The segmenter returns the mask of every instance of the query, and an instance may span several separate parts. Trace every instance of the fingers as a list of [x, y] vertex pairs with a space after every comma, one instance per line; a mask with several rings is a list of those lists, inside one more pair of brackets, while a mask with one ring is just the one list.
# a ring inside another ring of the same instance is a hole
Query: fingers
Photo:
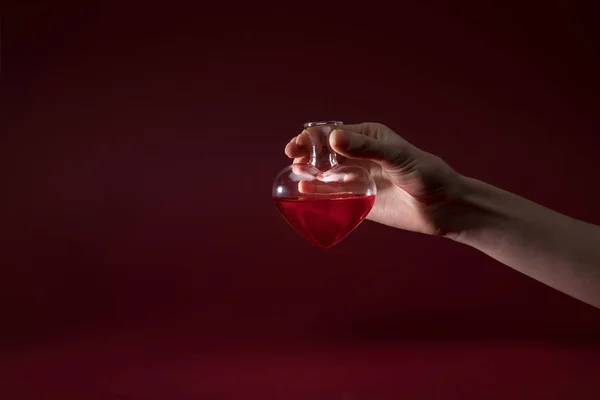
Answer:
[[285, 154], [290, 158], [294, 158], [306, 156], [310, 154], [310, 148], [303, 146], [303, 142], [301, 140], [302, 134], [292, 138], [285, 148]]
[[294, 158], [294, 163], [301, 163], [308, 162], [310, 157], [311, 151], [311, 145], [310, 138], [307, 131], [303, 131], [301, 134], [291, 139], [289, 143], [285, 146], [285, 154], [290, 158]]
[[354, 182], [334, 184], [329, 184], [315, 180], [303, 180], [299, 182], [298, 187], [299, 192], [306, 195], [317, 194], [337, 194], [341, 195], [354, 193], [363, 189], [364, 189], [364, 183], [358, 182]]
[[327, 194], [336, 193], [337, 191], [335, 187], [330, 185], [319, 185], [314, 182], [310, 180], [303, 180], [299, 182], [298, 187], [299, 192], [303, 194]]
[[369, 136], [369, 124], [363, 123], [359, 124], [346, 124], [342, 126], [340, 130], [353, 132]]
[[[374, 123], [363, 123], [351, 125], [344, 125], [342, 129], [334, 130], [329, 137], [330, 145], [335, 152], [339, 154], [338, 162], [343, 162], [345, 158], [349, 158], [376, 161], [388, 168], [402, 167], [410, 162], [412, 154], [412, 146], [401, 138], [388, 128], [380, 124]], [[303, 163], [309, 161], [314, 146], [323, 145], [314, 136], [311, 140], [311, 134], [310, 130], [304, 130], [301, 134], [292, 139], [285, 147], [285, 154], [289, 157], [294, 159], [294, 163]]]
[[292, 171], [296, 176], [294, 180], [302, 179], [303, 180], [314, 180], [316, 175], [318, 172], [313, 168], [304, 163], [294, 162], [292, 166]]
[[[368, 185], [368, 174], [365, 170], [359, 169], [354, 170], [343, 167], [336, 171], [329, 171], [325, 173], [321, 173], [317, 170], [307, 170], [307, 174], [296, 174], [302, 178], [298, 184], [298, 190], [304, 194], [339, 194], [363, 192]], [[317, 175], [308, 176], [311, 172]], [[300, 165], [296, 168], [300, 169]]]
[[403, 141], [399, 138], [395, 140], [391, 139], [385, 140], [376, 138], [377, 136], [373, 131], [368, 135], [364, 134], [365, 127], [362, 124], [357, 127], [364, 133], [359, 133], [343, 130], [336, 130], [331, 133], [330, 140], [331, 147], [338, 153], [348, 158], [357, 159], [370, 160], [378, 162], [388, 168], [402, 168], [412, 160], [412, 150], [409, 144]]
[[366, 123], [354, 124], [346, 124], [341, 127], [340, 130], [353, 132], [370, 137], [377, 139], [383, 139], [385, 135], [383, 130], [389, 131], [389, 129], [382, 125], [377, 123], [370, 123]]

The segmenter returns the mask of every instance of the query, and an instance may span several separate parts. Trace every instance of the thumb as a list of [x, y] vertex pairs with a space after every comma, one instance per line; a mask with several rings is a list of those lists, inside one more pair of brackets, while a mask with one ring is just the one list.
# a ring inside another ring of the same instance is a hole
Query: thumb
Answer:
[[399, 142], [395, 143], [380, 140], [364, 135], [348, 131], [334, 130], [330, 136], [330, 144], [334, 151], [347, 158], [367, 160], [375, 161], [390, 169], [401, 169], [412, 160], [412, 153], [408, 143]]

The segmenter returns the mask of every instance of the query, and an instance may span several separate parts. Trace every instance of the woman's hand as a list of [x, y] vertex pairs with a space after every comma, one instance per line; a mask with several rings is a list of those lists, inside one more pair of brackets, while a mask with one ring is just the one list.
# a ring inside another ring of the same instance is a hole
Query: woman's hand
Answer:
[[[364, 123], [355, 125], [344, 125], [341, 130], [333, 131], [330, 136], [330, 145], [340, 156], [337, 161], [343, 165], [359, 165], [369, 171], [376, 183], [378, 191], [376, 202], [367, 219], [397, 228], [433, 235], [446, 235], [450, 228], [447, 206], [460, 192], [460, 176], [440, 158], [416, 148], [387, 127], [377, 123]], [[297, 163], [307, 162], [310, 154], [310, 141], [306, 130], [294, 138], [286, 146], [285, 153]]]

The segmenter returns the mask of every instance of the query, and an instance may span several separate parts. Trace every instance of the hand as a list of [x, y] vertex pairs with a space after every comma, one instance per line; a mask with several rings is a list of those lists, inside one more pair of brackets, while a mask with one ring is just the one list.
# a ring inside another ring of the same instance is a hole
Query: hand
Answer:
[[[377, 123], [363, 123], [355, 125], [344, 125], [341, 130], [333, 131], [330, 136], [330, 146], [339, 154], [338, 163], [345, 165], [359, 165], [369, 171], [376, 183], [378, 192], [375, 204], [367, 219], [393, 227], [433, 235], [445, 235], [451, 230], [449, 222], [449, 205], [460, 192], [461, 177], [440, 158], [416, 148], [387, 127]], [[310, 141], [306, 130], [288, 143], [285, 149], [286, 156], [294, 159], [294, 164], [307, 162], [310, 154]]]

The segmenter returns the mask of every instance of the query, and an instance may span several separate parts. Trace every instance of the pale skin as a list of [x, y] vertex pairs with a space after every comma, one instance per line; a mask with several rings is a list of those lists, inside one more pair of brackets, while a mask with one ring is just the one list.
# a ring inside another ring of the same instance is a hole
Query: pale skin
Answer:
[[[367, 219], [396, 228], [425, 234], [442, 236], [477, 249], [506, 265], [559, 291], [600, 309], [600, 227], [561, 214], [516, 195], [456, 172], [440, 158], [415, 147], [386, 126], [375, 122], [344, 126], [330, 134], [330, 146], [339, 154], [338, 161], [343, 164], [357, 164], [369, 170], [377, 185], [378, 192], [375, 204]], [[308, 133], [304, 131], [289, 142], [285, 148], [285, 154], [297, 163], [307, 162], [310, 148]]]

